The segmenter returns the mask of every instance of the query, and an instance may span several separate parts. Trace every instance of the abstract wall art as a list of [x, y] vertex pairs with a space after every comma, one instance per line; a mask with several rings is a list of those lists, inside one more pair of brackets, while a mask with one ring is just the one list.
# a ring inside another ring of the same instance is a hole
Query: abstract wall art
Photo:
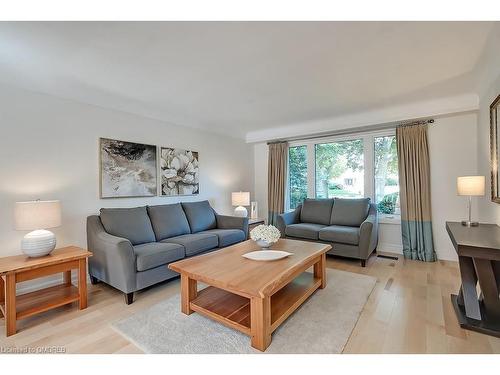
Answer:
[[100, 176], [101, 198], [134, 197], [148, 197], [157, 195], [157, 150], [156, 146], [104, 138], [100, 138]]

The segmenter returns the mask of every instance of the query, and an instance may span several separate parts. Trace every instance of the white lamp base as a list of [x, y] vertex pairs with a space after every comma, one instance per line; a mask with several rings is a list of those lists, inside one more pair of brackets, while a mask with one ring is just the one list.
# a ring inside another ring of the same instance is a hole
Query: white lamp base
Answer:
[[21, 242], [21, 248], [24, 254], [30, 257], [39, 257], [47, 255], [55, 248], [56, 244], [56, 239], [55, 234], [50, 231], [46, 230], [35, 230], [25, 235]]
[[234, 211], [234, 215], [240, 217], [246, 217], [248, 216], [248, 212], [246, 208], [242, 206], [237, 206]]
[[479, 223], [471, 220], [471, 214], [472, 198], [470, 195], [468, 198], [468, 220], [465, 220], [461, 222], [462, 225], [468, 227], [476, 227], [480, 224]]

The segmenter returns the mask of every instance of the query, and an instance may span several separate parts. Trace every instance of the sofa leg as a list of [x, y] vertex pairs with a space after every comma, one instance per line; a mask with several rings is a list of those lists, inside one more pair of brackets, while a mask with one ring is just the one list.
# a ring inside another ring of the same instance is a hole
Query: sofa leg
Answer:
[[125, 303], [128, 305], [132, 304], [134, 299], [134, 293], [132, 292], [130, 293], [125, 293], [124, 295], [125, 299]]
[[365, 259], [361, 259], [361, 267], [366, 267], [366, 260]]
[[90, 277], [91, 284], [94, 285], [98, 284], [101, 281], [95, 277], [91, 275], [89, 275]]

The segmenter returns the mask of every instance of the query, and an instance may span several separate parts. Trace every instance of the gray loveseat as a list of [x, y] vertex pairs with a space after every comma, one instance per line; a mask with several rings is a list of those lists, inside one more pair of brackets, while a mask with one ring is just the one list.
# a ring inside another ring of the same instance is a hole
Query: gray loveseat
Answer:
[[130, 208], [102, 208], [100, 214], [87, 217], [87, 232], [88, 250], [94, 254], [89, 259], [89, 272], [92, 283], [102, 281], [125, 293], [125, 300], [127, 304], [133, 303], [133, 293], [139, 290], [179, 275], [166, 266], [172, 262], [231, 245], [246, 240], [248, 228], [248, 218], [218, 215], [207, 201]]
[[356, 199], [336, 199], [307, 199], [293, 211], [279, 215], [278, 220], [278, 227], [283, 237], [322, 242], [332, 244], [332, 249], [327, 253], [353, 258], [360, 259], [363, 268], [371, 254], [376, 249], [378, 238], [378, 220], [376, 204], [370, 204], [370, 198]]

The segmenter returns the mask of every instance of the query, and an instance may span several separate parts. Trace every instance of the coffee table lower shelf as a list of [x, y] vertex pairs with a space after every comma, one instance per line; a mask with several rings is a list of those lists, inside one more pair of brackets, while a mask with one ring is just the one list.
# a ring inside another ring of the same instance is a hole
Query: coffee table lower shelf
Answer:
[[[199, 291], [196, 298], [190, 302], [190, 308], [194, 311], [213, 319], [231, 328], [236, 329], [248, 335], [251, 335], [250, 306], [250, 299], [215, 287], [210, 286]], [[298, 308], [321, 284], [321, 279], [316, 277], [311, 272], [304, 272], [287, 285], [275, 293], [271, 298], [271, 333]]]

